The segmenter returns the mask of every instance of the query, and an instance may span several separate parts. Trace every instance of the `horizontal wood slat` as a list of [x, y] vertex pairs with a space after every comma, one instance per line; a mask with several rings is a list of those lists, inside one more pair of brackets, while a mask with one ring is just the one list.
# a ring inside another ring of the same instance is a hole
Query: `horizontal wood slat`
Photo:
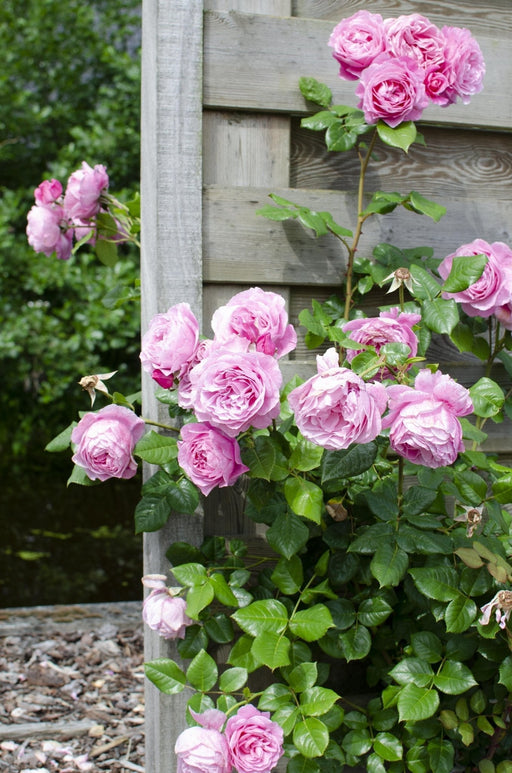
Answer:
[[[204, 106], [209, 107], [281, 111], [301, 114], [310, 112], [311, 108], [301, 95], [297, 85], [299, 76], [312, 76], [332, 87], [335, 103], [355, 105], [355, 83], [341, 80], [337, 74], [337, 67], [327, 43], [333, 26], [332, 22], [318, 19], [290, 18], [232, 12], [206, 11], [205, 16], [204, 37]], [[509, 37], [507, 33], [497, 31], [496, 35], [482, 34], [477, 38], [486, 59], [487, 71], [484, 90], [473, 98], [470, 105], [457, 104], [444, 109], [432, 105], [423, 114], [424, 122], [445, 125], [506, 129], [512, 126], [512, 94], [502, 85], [512, 82], [512, 58], [509, 54]]]
[[[296, 221], [275, 222], [256, 215], [256, 209], [269, 202], [268, 194], [272, 192], [313, 209], [330, 211], [338, 222], [347, 227], [353, 226], [356, 207], [356, 194], [345, 192], [273, 188], [220, 188], [213, 186], [206, 188], [203, 203], [203, 277], [205, 282], [276, 284], [334, 286], [340, 283], [344, 269], [344, 248], [335, 236], [329, 235], [317, 239]], [[404, 248], [426, 245], [433, 247], [437, 258], [442, 258], [476, 238], [511, 243], [509, 202], [442, 197], [437, 200], [446, 205], [449, 212], [437, 224], [429, 218], [399, 209], [389, 215], [372, 217], [365, 223], [359, 254], [370, 254], [376, 243], [385, 242]]]

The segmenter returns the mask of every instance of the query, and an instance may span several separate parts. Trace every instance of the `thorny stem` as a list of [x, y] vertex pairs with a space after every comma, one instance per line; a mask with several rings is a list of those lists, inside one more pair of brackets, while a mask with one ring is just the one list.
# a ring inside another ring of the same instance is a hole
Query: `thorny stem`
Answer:
[[364, 199], [364, 182], [367, 169], [377, 137], [376, 129], [373, 134], [365, 156], [363, 157], [359, 152], [360, 166], [357, 207], [357, 223], [352, 244], [349, 248], [348, 253], [346, 281], [346, 296], [344, 314], [344, 319], [348, 321], [353, 291], [352, 285], [353, 265], [362, 231], [362, 226], [367, 217], [362, 215]]

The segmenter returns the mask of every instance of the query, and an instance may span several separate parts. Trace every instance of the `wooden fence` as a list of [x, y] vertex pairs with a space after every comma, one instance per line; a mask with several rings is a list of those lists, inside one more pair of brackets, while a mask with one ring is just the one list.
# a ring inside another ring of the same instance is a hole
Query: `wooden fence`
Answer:
[[[416, 190], [446, 206], [448, 213], [439, 223], [404, 212], [373, 218], [365, 229], [360, 251], [369, 253], [375, 244], [387, 241], [402, 248], [428, 244], [440, 258], [477, 237], [511, 244], [512, 106], [510, 40], [512, 33], [512, 3], [508, 0], [371, 0], [160, 0], [143, 0], [142, 185], [143, 226], [142, 258], [143, 330], [153, 315], [180, 301], [188, 301], [199, 318], [203, 316], [205, 334], [212, 311], [237, 291], [256, 284], [282, 293], [287, 300], [292, 322], [313, 297], [323, 300], [338, 288], [344, 267], [337, 241], [326, 236], [316, 241], [296, 223], [278, 224], [254, 215], [272, 191], [296, 201], [331, 211], [342, 224], [353, 224], [358, 167], [351, 154], [327, 154], [321, 135], [300, 129], [300, 118], [310, 110], [297, 85], [299, 76], [312, 76], [330, 85], [336, 102], [355, 105], [354, 83], [340, 80], [327, 41], [335, 23], [363, 8], [387, 17], [419, 12], [438, 25], [467, 26], [481, 45], [487, 64], [484, 91], [466, 105], [427, 109], [420, 124], [427, 146], [413, 146], [408, 156], [385, 147], [377, 170], [368, 174], [368, 190]], [[244, 528], [237, 493], [228, 493], [227, 497], [211, 499], [203, 518], [175, 515], [160, 533], [148, 535], [145, 541], [145, 572], [168, 572], [165, 550], [175, 539], [199, 543], [203, 533], [236, 533]], [[173, 749], [176, 735], [184, 726], [185, 696], [164, 696], [148, 684], [146, 717], [147, 773], [169, 773], [175, 769]], [[462, 355], [442, 337], [437, 337], [433, 356], [465, 385], [474, 382], [482, 366], [472, 355]], [[285, 376], [311, 369], [313, 355], [301, 344], [284, 366]], [[175, 655], [173, 646], [151, 632], [147, 637], [146, 659]], [[496, 425], [488, 446], [507, 455], [512, 449], [510, 426]], [[144, 377], [144, 415], [157, 419], [161, 410], [153, 396], [153, 384]], [[372, 297], [372, 304], [387, 303], [383, 294]]]

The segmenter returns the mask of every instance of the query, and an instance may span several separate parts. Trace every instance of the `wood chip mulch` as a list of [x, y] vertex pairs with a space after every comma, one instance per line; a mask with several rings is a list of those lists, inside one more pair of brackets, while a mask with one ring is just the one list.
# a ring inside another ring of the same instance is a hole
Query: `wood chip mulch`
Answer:
[[144, 773], [144, 705], [143, 628], [140, 602], [121, 602], [116, 604], [93, 604], [0, 610], [0, 773], [67, 773], [105, 771], [113, 773]]

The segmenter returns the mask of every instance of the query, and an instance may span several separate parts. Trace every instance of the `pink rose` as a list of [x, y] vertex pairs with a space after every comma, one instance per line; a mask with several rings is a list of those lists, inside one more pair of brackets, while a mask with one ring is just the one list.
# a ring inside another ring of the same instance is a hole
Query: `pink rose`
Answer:
[[94, 217], [100, 211], [102, 193], [107, 190], [109, 183], [108, 173], [103, 165], [96, 165], [93, 169], [84, 161], [81, 168], [70, 175], [65, 192], [63, 205], [69, 218], [81, 221], [88, 220]]
[[446, 26], [442, 28], [442, 33], [445, 39], [445, 65], [442, 69], [447, 78], [449, 85], [445, 93], [450, 102], [454, 104], [459, 96], [464, 104], [468, 104], [472, 95], [481, 91], [483, 87], [483, 78], [485, 74], [485, 64], [481, 50], [477, 42], [472, 36], [469, 30], [462, 28]]
[[50, 180], [46, 180], [40, 183], [40, 185], [34, 190], [34, 196], [37, 204], [41, 206], [47, 206], [56, 203], [60, 198], [62, 194], [62, 184], [57, 180], [53, 178]]
[[221, 306], [214, 312], [211, 323], [217, 342], [227, 342], [234, 336], [239, 336], [255, 346], [256, 350], [280, 358], [296, 347], [297, 338], [293, 326], [289, 324], [284, 299], [276, 293], [263, 291], [260, 287], [255, 287], [239, 293], [232, 297], [225, 306]]
[[462, 430], [458, 417], [468, 415], [473, 408], [469, 392], [450, 377], [438, 371], [434, 373], [425, 369], [416, 376], [414, 388], [401, 385], [394, 385], [387, 387], [390, 412], [383, 418], [382, 427], [390, 427], [390, 445], [396, 453], [411, 462], [433, 468], [453, 464], [460, 452], [465, 451], [462, 439]]
[[127, 479], [133, 477], [138, 469], [132, 454], [135, 445], [144, 433], [145, 426], [144, 421], [127, 408], [113, 404], [105, 407], [96, 412], [86, 413], [71, 433], [71, 441], [76, 447], [72, 459], [74, 463], [84, 468], [87, 475], [91, 480], [97, 479], [103, 481], [113, 477]]
[[439, 68], [444, 62], [445, 37], [439, 29], [427, 18], [417, 13], [386, 20], [384, 24], [387, 42], [387, 51], [398, 57], [404, 56], [415, 60], [424, 71], [434, 67]]
[[190, 371], [191, 398], [198, 421], [205, 421], [222, 430], [226, 435], [233, 437], [252, 426], [259, 429], [267, 427], [280, 413], [280, 399], [279, 390], [283, 380], [276, 360], [271, 356], [258, 352], [239, 351], [225, 346], [213, 349], [212, 354], [204, 359]]
[[507, 330], [512, 330], [512, 301], [504, 305], [496, 309], [495, 309], [494, 313], [499, 323]]
[[236, 715], [228, 719], [225, 732], [229, 748], [231, 763], [238, 773], [269, 773], [276, 765], [283, 754], [283, 730], [277, 723], [269, 719], [270, 712], [262, 712], [249, 704], [240, 708]]
[[26, 231], [28, 242], [35, 251], [50, 256], [55, 252], [58, 259], [65, 260], [69, 259], [72, 249], [73, 232], [68, 227], [62, 207], [55, 205], [50, 206], [34, 205], [30, 210], [27, 216], [27, 224]]
[[[401, 312], [397, 306], [387, 311], [380, 312], [379, 317], [355, 319], [345, 324], [342, 329], [354, 341], [373, 346], [378, 354], [384, 344], [395, 342], [406, 344], [410, 348], [409, 357], [415, 357], [417, 353], [418, 341], [412, 327], [422, 319], [420, 314]], [[346, 349], [346, 358], [350, 363], [361, 350]], [[385, 367], [379, 376], [383, 378], [388, 377], [390, 372]]]
[[224, 735], [217, 729], [210, 727], [193, 726], [186, 729], [178, 736], [175, 746], [175, 752], [177, 756], [177, 773], [231, 773], [232, 768], [229, 758], [229, 749]]
[[330, 450], [346, 449], [353, 443], [368, 443], [380, 433], [382, 424], [381, 416], [385, 409], [387, 401], [386, 390], [380, 383], [365, 383], [359, 376], [349, 369], [339, 367], [337, 354], [334, 348], [330, 348], [323, 357], [317, 357], [318, 374], [312, 377], [291, 392], [288, 397], [289, 404], [295, 415], [296, 424], [303, 436], [318, 445]]
[[167, 312], [158, 314], [151, 320], [149, 328], [142, 338], [142, 345], [140, 357], [143, 368], [161, 387], [170, 388], [174, 385], [175, 376], [194, 354], [199, 340], [199, 324], [188, 303], [179, 303], [169, 308]]
[[182, 598], [173, 595], [171, 589], [166, 587], [164, 575], [147, 575], [141, 579], [145, 586], [153, 589], [144, 601], [142, 615], [145, 623], [153, 630], [166, 639], [184, 638], [186, 627], [194, 623], [186, 614], [186, 601]]
[[363, 70], [371, 64], [386, 48], [386, 43], [383, 20], [380, 14], [373, 14], [361, 9], [350, 17], [342, 20], [331, 33], [328, 44], [333, 48], [333, 56], [340, 64], [339, 76], [347, 80], [357, 80]]
[[191, 399], [192, 391], [190, 381], [190, 372], [192, 368], [208, 356], [215, 343], [210, 339], [201, 339], [198, 343], [196, 348], [192, 356], [182, 367], [179, 372], [178, 381], [178, 403], [182, 408], [192, 410], [193, 406]]
[[472, 317], [476, 316], [487, 317], [494, 314], [496, 310], [512, 300], [512, 251], [505, 243], [497, 242], [490, 244], [482, 239], [476, 239], [472, 242], [461, 246], [452, 254], [446, 257], [439, 266], [439, 274], [445, 280], [450, 273], [454, 257], [459, 256], [468, 256], [482, 254], [486, 256], [488, 260], [481, 277], [464, 291], [454, 293], [444, 292], [443, 297], [452, 298], [461, 303], [462, 308], [467, 315]]
[[190, 423], [183, 426], [181, 434], [182, 441], [178, 441], [178, 462], [187, 475], [204, 495], [208, 495], [213, 488], [231, 486], [248, 469], [241, 461], [239, 445], [234, 437], [229, 437], [219, 430], [206, 423]]
[[394, 58], [385, 53], [376, 58], [372, 64], [361, 73], [360, 82], [356, 90], [356, 96], [360, 98], [358, 105], [364, 112], [366, 124], [376, 124], [380, 119], [393, 128], [403, 122], [416, 120], [420, 118], [423, 110], [428, 104], [428, 99], [423, 81], [424, 73], [415, 59], [402, 56]]

